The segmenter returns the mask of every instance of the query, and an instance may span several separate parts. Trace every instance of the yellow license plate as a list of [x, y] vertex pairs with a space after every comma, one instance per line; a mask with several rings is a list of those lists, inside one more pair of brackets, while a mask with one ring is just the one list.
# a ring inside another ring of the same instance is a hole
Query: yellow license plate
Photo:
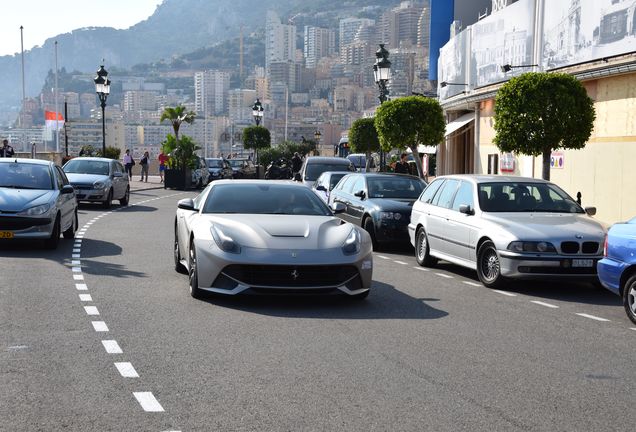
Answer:
[[14, 233], [11, 231], [0, 231], [0, 239], [13, 239], [14, 237]]

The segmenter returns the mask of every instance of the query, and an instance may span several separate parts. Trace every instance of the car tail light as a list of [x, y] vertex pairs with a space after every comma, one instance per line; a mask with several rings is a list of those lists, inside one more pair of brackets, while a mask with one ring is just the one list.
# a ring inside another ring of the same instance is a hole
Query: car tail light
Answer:
[[608, 255], [608, 235], [606, 234], [605, 236], [603, 250], [603, 254], [606, 258]]

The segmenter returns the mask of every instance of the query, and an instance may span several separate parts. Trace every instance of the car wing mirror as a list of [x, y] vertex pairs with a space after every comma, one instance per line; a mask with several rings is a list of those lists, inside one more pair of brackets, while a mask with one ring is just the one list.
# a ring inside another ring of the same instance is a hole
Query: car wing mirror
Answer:
[[193, 200], [190, 198], [186, 198], [188, 199], [183, 199], [179, 201], [178, 202], [178, 208], [181, 209], [189, 211], [196, 211]]
[[62, 195], [69, 194], [74, 194], [75, 192], [75, 190], [73, 186], [71, 185], [64, 185], [61, 190], [60, 192]]
[[302, 178], [300, 174], [298, 173], [297, 172], [294, 176], [294, 181], [302, 182]]
[[363, 190], [361, 190], [357, 192], [353, 195], [355, 196], [361, 198], [359, 199], [364, 199], [366, 194], [365, 193]]
[[463, 214], [469, 215], [473, 215], [474, 213], [474, 211], [469, 204], [463, 204], [459, 206], [459, 212]]
[[595, 207], [585, 207], [584, 209], [586, 213], [590, 216], [595, 216], [597, 212], [597, 208]]
[[112, 175], [113, 178], [119, 177], [123, 177], [123, 173], [119, 172], [114, 172]]
[[316, 190], [318, 191], [322, 191], [326, 192], [328, 190], [322, 185], [318, 185], [317, 187], [316, 185]]
[[331, 209], [335, 215], [336, 214], [337, 214], [345, 212], [346, 208], [346, 207], [343, 203], [339, 202], [335, 202], [331, 205]]

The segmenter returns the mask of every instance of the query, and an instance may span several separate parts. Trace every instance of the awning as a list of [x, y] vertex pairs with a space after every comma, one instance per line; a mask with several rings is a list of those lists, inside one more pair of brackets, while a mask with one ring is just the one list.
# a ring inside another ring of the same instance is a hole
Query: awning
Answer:
[[[417, 148], [418, 153], [423, 154], [436, 154], [437, 150], [437, 146], [427, 146], [420, 144]], [[410, 148], [406, 148], [406, 153], [412, 153], [412, 151]]]
[[447, 136], [458, 130], [470, 122], [474, 120], [476, 114], [472, 113], [467, 114], [463, 115], [456, 119], [446, 124], [445, 136]]

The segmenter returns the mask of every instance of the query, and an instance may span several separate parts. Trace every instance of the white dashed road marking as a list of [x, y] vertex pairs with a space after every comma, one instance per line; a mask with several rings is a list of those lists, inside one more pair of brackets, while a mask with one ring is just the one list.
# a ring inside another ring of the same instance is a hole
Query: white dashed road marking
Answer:
[[76, 289], [80, 291], [86, 291], [88, 289], [86, 284], [78, 284], [80, 283], [76, 284]]
[[115, 365], [119, 372], [122, 377], [127, 378], [138, 378], [139, 376], [138, 374], [130, 362], [116, 362]]
[[134, 392], [133, 394], [139, 403], [146, 412], [163, 412], [164, 410], [160, 404], [156, 399], [152, 393], [153, 392]]
[[92, 324], [96, 332], [108, 332], [109, 330], [105, 322], [103, 321], [93, 321]]
[[426, 268], [420, 267], [413, 267], [414, 269], [425, 272], [429, 272], [430, 270]]
[[80, 301], [85, 302], [92, 302], [92, 296], [89, 294], [79, 294]]
[[544, 302], [541, 301], [531, 300], [531, 304], [532, 303], [546, 307], [556, 309], [560, 308], [559, 307], [559, 306]]
[[391, 258], [381, 255], [377, 255], [378, 258], [385, 260], [389, 260]]
[[73, 266], [72, 271], [76, 273], [80, 273], [82, 272], [81, 267], [74, 267]]
[[434, 273], [438, 276], [449, 279], [453, 279], [454, 277], [450, 275], [442, 273]]
[[610, 320], [592, 315], [587, 314], [583, 313], [576, 313], [576, 315], [594, 320], [604, 322], [609, 322]]
[[108, 354], [122, 354], [123, 352], [119, 345], [118, 345], [117, 341], [113, 340], [102, 340], [102, 343], [105, 349]]
[[73, 275], [74, 280], [84, 280], [84, 279], [83, 275], [79, 274], [81, 275]]
[[514, 297], [518, 295], [511, 293], [505, 291], [495, 290], [491, 290], [494, 292], [507, 296]]
[[401, 265], [408, 265], [408, 263], [401, 261], [399, 261], [395, 260], [394, 262]]
[[476, 287], [481, 287], [482, 285], [478, 283], [470, 281], [463, 281], [464, 284]]
[[96, 306], [85, 306], [84, 308], [87, 314], [93, 316], [99, 315], [99, 312]]

